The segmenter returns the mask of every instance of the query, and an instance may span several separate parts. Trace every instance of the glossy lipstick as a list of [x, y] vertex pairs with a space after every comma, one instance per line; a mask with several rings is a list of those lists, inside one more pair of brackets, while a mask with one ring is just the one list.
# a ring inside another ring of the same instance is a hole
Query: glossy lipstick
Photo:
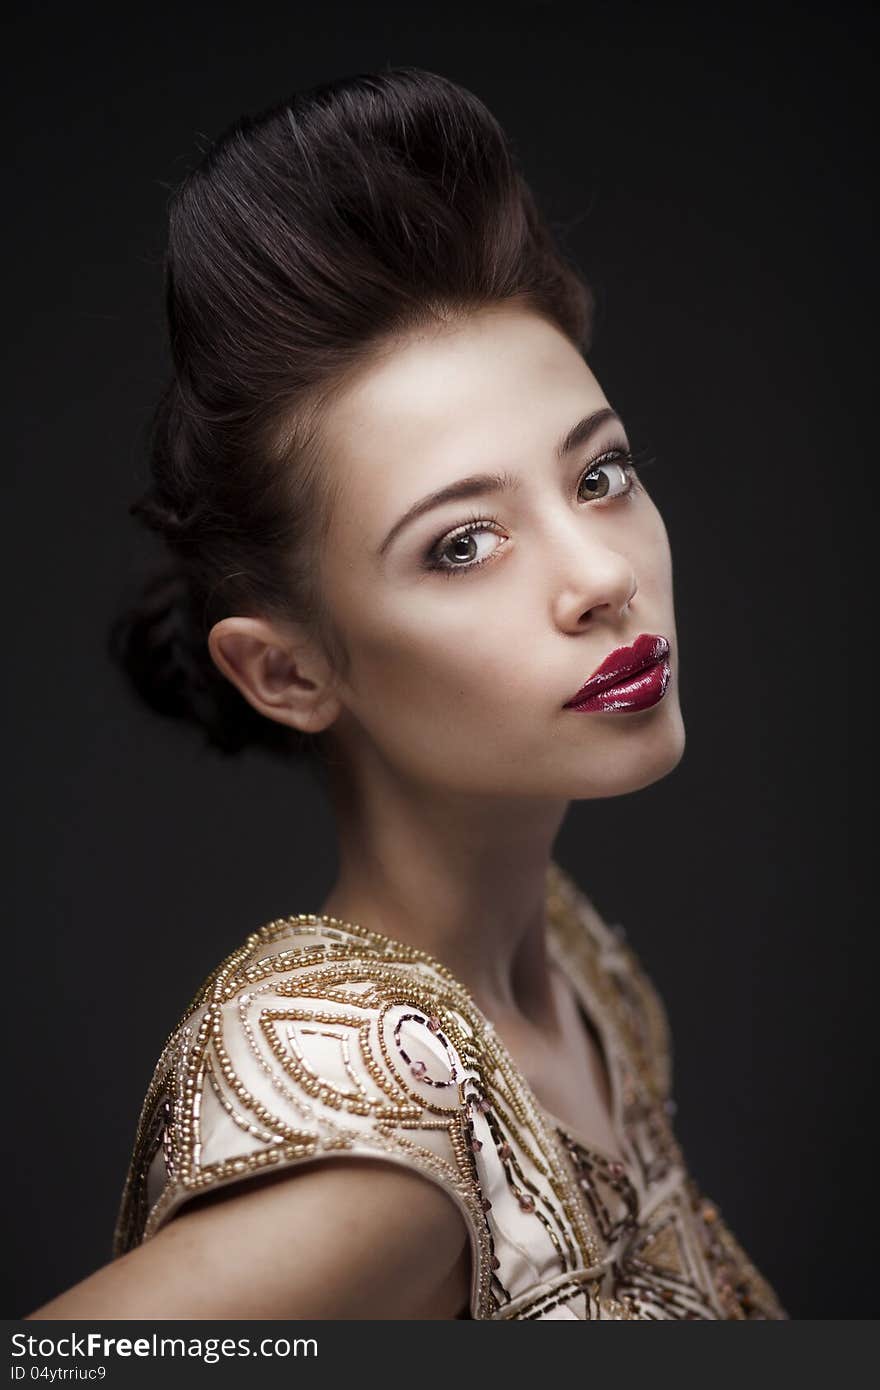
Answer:
[[618, 648], [611, 652], [586, 682], [563, 707], [588, 712], [628, 712], [649, 708], [663, 698], [670, 680], [669, 645], [665, 637], [642, 633], [631, 646]]

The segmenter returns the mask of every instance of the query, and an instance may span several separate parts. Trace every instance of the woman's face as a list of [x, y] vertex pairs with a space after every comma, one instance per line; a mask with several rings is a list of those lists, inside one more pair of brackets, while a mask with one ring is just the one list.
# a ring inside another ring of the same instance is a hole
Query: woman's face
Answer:
[[[557, 328], [520, 306], [478, 311], [462, 325], [411, 340], [377, 359], [335, 403], [324, 431], [338, 489], [321, 570], [328, 615], [351, 660], [337, 687], [341, 708], [330, 737], [365, 768], [373, 760], [421, 787], [494, 797], [592, 798], [618, 795], [648, 785], [674, 768], [684, 751], [670, 553], [664, 522], [642, 484], [629, 487], [624, 424], [613, 415], [600, 416], [574, 446], [558, 456], [558, 445], [578, 422], [610, 407], [584, 358]], [[610, 653], [644, 633], [663, 636], [669, 644], [670, 681], [660, 702], [640, 711], [587, 713], [563, 707]], [[478, 474], [503, 473], [511, 480], [505, 490], [473, 489], [412, 513], [434, 493]]]

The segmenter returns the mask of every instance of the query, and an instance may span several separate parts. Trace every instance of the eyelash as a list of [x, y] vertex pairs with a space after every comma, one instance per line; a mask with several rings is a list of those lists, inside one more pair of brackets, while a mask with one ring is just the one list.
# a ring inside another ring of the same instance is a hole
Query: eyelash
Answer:
[[[464, 523], [441, 536], [429, 549], [425, 558], [425, 568], [430, 572], [443, 574], [446, 578], [468, 573], [483, 566], [491, 560], [496, 552], [483, 559], [461, 564], [449, 564], [437, 563], [436, 558], [451, 542], [476, 530], [488, 530], [500, 524], [493, 518], [479, 515], [471, 515]], [[642, 487], [634, 472], [634, 455], [630, 449], [614, 448], [604, 452], [588, 464], [578, 481], [578, 492], [585, 478], [605, 465], [620, 464], [629, 478], [629, 486], [626, 490], [609, 499], [606, 504], [630, 500]], [[639, 467], [643, 468], [654, 459], [641, 459]]]

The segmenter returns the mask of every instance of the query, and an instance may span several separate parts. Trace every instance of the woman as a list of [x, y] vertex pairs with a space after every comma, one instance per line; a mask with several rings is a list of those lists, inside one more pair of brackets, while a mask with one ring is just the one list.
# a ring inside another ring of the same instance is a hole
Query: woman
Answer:
[[175, 374], [156, 417], [153, 489], [134, 509], [169, 541], [177, 565], [115, 629], [112, 648], [155, 708], [194, 719], [228, 753], [249, 743], [309, 758], [329, 793], [339, 829], [339, 875], [320, 911], [265, 924], [212, 972], [164, 1048], [145, 1101], [119, 1216], [114, 1261], [32, 1317], [605, 1318], [785, 1318], [779, 1301], [689, 1176], [671, 1128], [670, 1043], [663, 1006], [635, 956], [551, 856], [569, 801], [634, 793], [675, 769], [684, 751], [670, 555], [664, 523], [635, 468], [626, 431], [586, 362], [592, 295], [552, 241], [496, 121], [474, 96], [435, 74], [398, 68], [324, 85], [233, 127], [186, 180], [171, 204], [167, 296]]

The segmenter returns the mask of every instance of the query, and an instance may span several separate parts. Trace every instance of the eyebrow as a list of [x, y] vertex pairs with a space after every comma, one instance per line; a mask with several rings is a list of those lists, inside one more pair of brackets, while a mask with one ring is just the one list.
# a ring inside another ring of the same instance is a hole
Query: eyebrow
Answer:
[[[416, 518], [446, 502], [515, 490], [519, 485], [519, 479], [507, 472], [475, 474], [452, 482], [418, 501], [394, 524], [382, 542], [377, 553], [380, 557], [385, 554], [397, 535]], [[611, 420], [620, 421], [616, 411], [609, 407], [604, 407], [580, 419], [562, 438], [556, 446], [555, 455], [558, 460], [563, 460], [574, 450], [588, 441], [600, 426]]]

